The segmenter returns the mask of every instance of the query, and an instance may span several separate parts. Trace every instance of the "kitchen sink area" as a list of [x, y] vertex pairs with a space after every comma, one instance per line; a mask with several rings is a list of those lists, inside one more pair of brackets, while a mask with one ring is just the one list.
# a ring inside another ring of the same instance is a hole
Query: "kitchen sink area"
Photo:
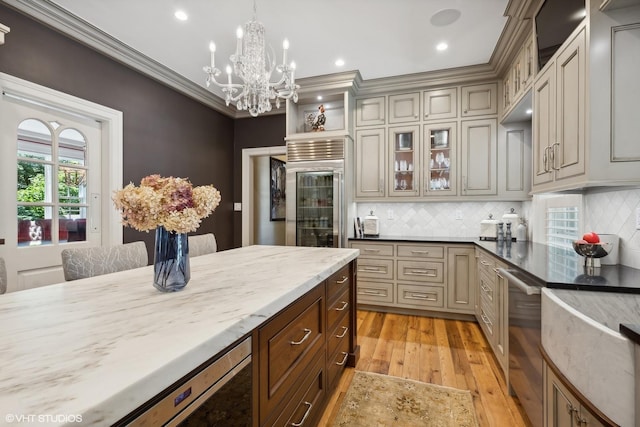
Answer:
[[544, 288], [542, 292], [542, 345], [549, 357], [575, 388], [605, 414], [620, 425], [629, 426], [634, 425], [635, 396], [634, 387], [637, 380], [634, 365], [634, 342], [619, 332], [620, 324], [640, 324], [640, 295], [586, 291], [578, 292], [568, 290]]

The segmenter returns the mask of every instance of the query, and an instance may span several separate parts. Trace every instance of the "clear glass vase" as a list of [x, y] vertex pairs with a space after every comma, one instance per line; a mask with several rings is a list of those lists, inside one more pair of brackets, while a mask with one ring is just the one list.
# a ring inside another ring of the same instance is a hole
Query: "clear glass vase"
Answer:
[[180, 233], [170, 232], [161, 226], [156, 229], [154, 260], [154, 287], [163, 292], [171, 292], [178, 291], [184, 288], [190, 279], [190, 267], [188, 245], [188, 237], [186, 233]]

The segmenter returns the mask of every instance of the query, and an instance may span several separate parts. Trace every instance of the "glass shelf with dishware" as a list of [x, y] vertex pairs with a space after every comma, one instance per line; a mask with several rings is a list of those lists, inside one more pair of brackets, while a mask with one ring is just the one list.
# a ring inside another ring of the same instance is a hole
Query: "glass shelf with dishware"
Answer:
[[418, 195], [418, 174], [416, 170], [419, 160], [418, 154], [419, 142], [418, 134], [419, 126], [403, 126], [389, 129], [390, 135], [390, 140], [393, 141], [390, 152], [391, 158], [390, 169], [393, 170], [393, 180], [390, 184], [390, 195], [408, 196], [409, 195]]
[[452, 169], [455, 164], [455, 156], [456, 136], [455, 132], [457, 124], [455, 122], [430, 125], [425, 127], [424, 131], [425, 151], [424, 155], [426, 174], [424, 190], [424, 195], [455, 195], [455, 171]]

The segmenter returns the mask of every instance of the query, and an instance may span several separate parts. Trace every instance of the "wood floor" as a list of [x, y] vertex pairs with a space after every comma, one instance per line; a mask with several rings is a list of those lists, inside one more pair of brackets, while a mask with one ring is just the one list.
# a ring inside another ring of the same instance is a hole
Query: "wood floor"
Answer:
[[[356, 370], [374, 372], [412, 379], [471, 391], [480, 427], [529, 427], [522, 414], [518, 400], [509, 396], [502, 372], [477, 323], [471, 322], [383, 313], [359, 310], [357, 314], [358, 324], [358, 342], [361, 348], [361, 354]], [[354, 368], [347, 368], [336, 391], [333, 395], [320, 422], [319, 426], [331, 426], [354, 373]]]

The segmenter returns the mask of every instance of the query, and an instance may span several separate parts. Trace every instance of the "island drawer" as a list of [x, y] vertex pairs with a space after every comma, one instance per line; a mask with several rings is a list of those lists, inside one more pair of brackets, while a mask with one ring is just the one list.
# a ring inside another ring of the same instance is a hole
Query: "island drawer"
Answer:
[[324, 355], [322, 352], [322, 357], [318, 358], [317, 362], [307, 371], [308, 375], [304, 375], [299, 388], [287, 402], [282, 411], [275, 413], [278, 415], [276, 419], [267, 423], [261, 424], [267, 426], [312, 426], [316, 424], [323, 412], [323, 403], [326, 393], [326, 387], [324, 383], [326, 374], [323, 361]]
[[348, 353], [348, 339], [345, 339], [340, 342], [336, 352], [330, 355], [327, 360], [327, 369], [328, 387], [330, 391], [333, 387], [334, 383], [346, 367], [349, 354]]
[[336, 299], [328, 305], [327, 314], [327, 331], [331, 331], [335, 326], [336, 322], [338, 322], [342, 316], [350, 312], [351, 306], [349, 295], [349, 290], [346, 290], [340, 297]]
[[351, 248], [358, 249], [360, 250], [360, 258], [373, 256], [376, 257], [393, 257], [394, 253], [394, 244], [385, 244], [370, 242], [351, 242]]
[[361, 280], [359, 278], [357, 285], [358, 304], [379, 304], [388, 305], [389, 303], [393, 303], [393, 283], [383, 282], [376, 282]]
[[444, 262], [430, 261], [417, 261], [397, 260], [397, 279], [400, 280], [415, 282], [426, 282], [442, 284], [444, 285]]
[[350, 276], [351, 276], [350, 269], [350, 263], [328, 278], [327, 281], [327, 290], [328, 302], [340, 296], [344, 291], [344, 290], [349, 288], [351, 283]]
[[433, 245], [402, 245], [398, 244], [397, 249], [398, 257], [421, 258], [427, 258], [444, 259], [445, 249], [443, 246]]
[[438, 286], [418, 285], [398, 284], [397, 291], [397, 301], [399, 306], [403, 306], [411, 308], [440, 308], [444, 307], [444, 288]]
[[393, 267], [394, 263], [393, 259], [380, 259], [358, 258], [357, 270], [359, 278], [382, 279], [394, 279], [394, 271]]
[[349, 330], [350, 320], [349, 316], [346, 315], [342, 317], [333, 330], [329, 330], [327, 334], [327, 355], [331, 356], [335, 352], [337, 347], [344, 341], [348, 342], [349, 338]]
[[261, 374], [259, 383], [260, 397], [260, 421], [264, 423], [264, 418], [274, 410], [290, 391], [294, 389], [300, 378], [305, 376], [310, 365], [316, 356], [325, 347], [325, 318], [326, 312], [324, 295], [325, 289], [324, 283], [318, 286], [281, 312], [258, 331], [259, 349], [259, 366]]

